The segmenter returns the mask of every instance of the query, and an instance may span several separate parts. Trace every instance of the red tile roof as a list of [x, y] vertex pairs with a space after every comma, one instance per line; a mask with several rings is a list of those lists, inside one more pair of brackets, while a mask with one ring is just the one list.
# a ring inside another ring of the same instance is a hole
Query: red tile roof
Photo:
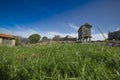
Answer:
[[14, 39], [15, 37], [11, 35], [7, 34], [0, 33], [0, 37], [5, 38], [7, 38]]

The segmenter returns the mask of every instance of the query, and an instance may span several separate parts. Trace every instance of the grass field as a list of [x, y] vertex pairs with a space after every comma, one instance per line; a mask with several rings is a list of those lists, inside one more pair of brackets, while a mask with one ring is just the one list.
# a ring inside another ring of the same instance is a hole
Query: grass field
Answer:
[[105, 46], [100, 46], [93, 44], [79, 44], [73, 43], [75, 44], [58, 44], [38, 45], [29, 47], [23, 46], [10, 47], [4, 46], [0, 46], [0, 80], [120, 80], [120, 48], [118, 47], [113, 47], [109, 48]]

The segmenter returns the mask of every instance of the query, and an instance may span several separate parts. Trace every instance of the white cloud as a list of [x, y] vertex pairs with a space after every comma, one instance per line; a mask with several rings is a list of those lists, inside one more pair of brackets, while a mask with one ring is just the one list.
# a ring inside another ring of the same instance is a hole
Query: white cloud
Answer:
[[4, 33], [11, 34], [12, 31], [8, 30], [9, 29], [1, 28], [0, 26], [0, 33]]
[[80, 28], [79, 27], [72, 23], [70, 23], [69, 26], [76, 31]]
[[[22, 28], [24, 29], [21, 28], [17, 30], [9, 30], [5, 28], [0, 28], [0, 33], [12, 34], [13, 35], [18, 35], [23, 37], [27, 37], [28, 38], [31, 34], [35, 34], [36, 33], [41, 35], [41, 37], [46, 36], [49, 38], [55, 37], [53, 36], [56, 35], [60, 35], [61, 37], [65, 37], [67, 35], [74, 37], [77, 37], [79, 35], [76, 33], [62, 33], [53, 31], [49, 31], [45, 32], [39, 31], [39, 32], [35, 30], [30, 28], [26, 29]], [[100, 34], [92, 34], [92, 40], [96, 41], [97, 40], [104, 40], [104, 36], [103, 38], [102, 34], [98, 33]], [[108, 34], [107, 33], [103, 33], [106, 38], [108, 38]]]
[[[54, 37], [54, 35], [60, 35], [61, 37], [65, 37], [67, 35], [74, 37], [78, 37], [78, 34], [76, 33], [63, 33], [51, 31], [52, 32], [45, 32], [40, 34], [46, 36], [50, 38]], [[108, 34], [107, 33], [103, 33], [103, 34], [104, 35], [100, 34], [101, 33], [97, 34], [92, 34], [92, 40], [96, 41], [97, 40], [104, 40], [104, 39], [103, 35], [106, 37], [107, 38], [108, 38]]]
[[117, 31], [120, 30], [120, 28], [118, 26], [116, 29]]
[[36, 34], [34, 33], [39, 34], [43, 37], [44, 36], [46, 36], [50, 38], [54, 37], [54, 35], [60, 35], [62, 37], [66, 37], [64, 36], [69, 35], [73, 37], [77, 37], [77, 34], [75, 33], [63, 33], [52, 31], [43, 32], [41, 31], [39, 32], [35, 30], [30, 28], [26, 29], [22, 28], [19, 28], [15, 30], [9, 30], [5, 28], [0, 28], [0, 32], [3, 33], [14, 35], [18, 36], [27, 37], [27, 38], [32, 34]]
[[103, 36], [104, 34], [105, 38], [108, 38], [108, 34], [107, 33], [103, 33], [103, 35], [99, 33], [100, 34], [92, 34], [92, 40], [96, 41], [97, 40], [105, 40]]
[[13, 31], [13, 35], [19, 35], [23, 37], [28, 37], [32, 34], [38, 34], [40, 33], [36, 31], [31, 29], [26, 29], [28, 30], [25, 30], [21, 31], [23, 30], [17, 31]]
[[56, 32], [52, 31], [54, 32], [51, 31], [49, 32], [47, 32], [43, 33], [43, 35], [48, 37], [51, 38], [55, 36], [53, 35], [60, 35], [61, 37], [65, 37], [67, 35], [74, 37], [77, 37], [77, 33], [64, 33]]
[[32, 29], [28, 28], [29, 29], [19, 28], [15, 30], [9, 30], [5, 28], [0, 28], [0, 33], [10, 34], [13, 35], [25, 37], [28, 37], [32, 34], [38, 33], [38, 34], [40, 33]]

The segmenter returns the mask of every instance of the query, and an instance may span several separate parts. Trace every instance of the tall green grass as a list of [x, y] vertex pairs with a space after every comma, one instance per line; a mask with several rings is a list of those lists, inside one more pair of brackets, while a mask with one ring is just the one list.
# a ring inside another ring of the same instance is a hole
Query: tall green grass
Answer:
[[100, 46], [93, 44], [51, 44], [47, 45], [35, 46], [31, 47], [21, 46], [14, 47], [0, 46], [0, 80], [119, 80], [120, 78], [120, 49], [118, 48], [113, 47], [109, 48], [105, 46]]

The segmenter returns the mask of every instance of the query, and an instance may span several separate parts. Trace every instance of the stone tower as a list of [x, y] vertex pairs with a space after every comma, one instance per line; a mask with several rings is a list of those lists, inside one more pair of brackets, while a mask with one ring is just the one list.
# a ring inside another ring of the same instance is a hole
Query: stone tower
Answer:
[[78, 30], [78, 42], [91, 42], [91, 36], [92, 38], [91, 34], [91, 31], [92, 25], [91, 25], [87, 23], [83, 24], [85, 25], [80, 26], [80, 28]]

